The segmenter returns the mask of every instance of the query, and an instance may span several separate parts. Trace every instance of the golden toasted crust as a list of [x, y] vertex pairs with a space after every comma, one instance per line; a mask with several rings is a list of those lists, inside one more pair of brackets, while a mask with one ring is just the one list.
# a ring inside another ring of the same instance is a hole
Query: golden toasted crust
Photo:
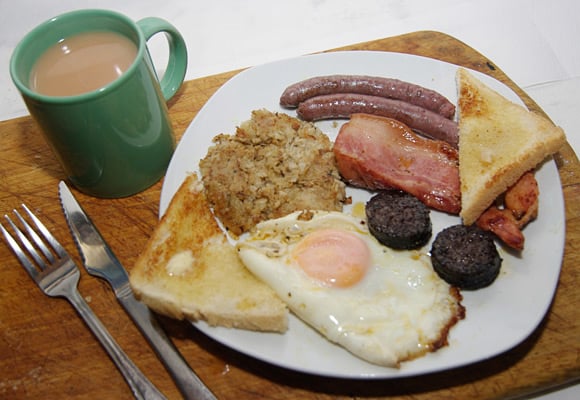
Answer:
[[204, 194], [203, 186], [195, 174], [190, 174], [176, 193], [164, 215], [130, 274], [130, 282], [137, 298], [159, 313], [178, 319], [203, 320], [212, 325], [262, 331], [284, 332], [287, 328], [287, 308], [272, 290], [252, 275], [241, 262], [235, 249], [218, 226]]
[[459, 120], [459, 170], [461, 185], [462, 207], [460, 215], [465, 225], [470, 225], [504, 192], [511, 186], [526, 172], [534, 168], [546, 158], [559, 150], [566, 140], [562, 129], [555, 126], [545, 118], [510, 101], [481, 82], [466, 70], [460, 68], [457, 73], [457, 82], [459, 90], [458, 110]]

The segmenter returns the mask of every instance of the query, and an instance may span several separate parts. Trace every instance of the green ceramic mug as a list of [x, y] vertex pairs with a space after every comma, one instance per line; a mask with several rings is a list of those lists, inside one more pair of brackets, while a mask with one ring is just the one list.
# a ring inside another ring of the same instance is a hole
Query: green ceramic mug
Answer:
[[[183, 82], [187, 65], [187, 52], [183, 38], [174, 26], [161, 19], [153, 17], [134, 22], [122, 14], [105, 10], [78, 10], [55, 17], [38, 26], [22, 39], [15, 49], [11, 59], [10, 70], [13, 81], [20, 92], [30, 113], [39, 124], [47, 141], [55, 152], [70, 182], [83, 192], [98, 197], [112, 198], [128, 196], [150, 187], [164, 175], [175, 146], [175, 141], [166, 103], [176, 92]], [[30, 78], [35, 63], [48, 48], [65, 38], [88, 32], [112, 32], [128, 38], [136, 47], [136, 57], [119, 77], [98, 89], [74, 95], [44, 95], [35, 90]], [[169, 53], [166, 71], [160, 81], [157, 76], [146, 44], [153, 34], [164, 32], [168, 40]]]

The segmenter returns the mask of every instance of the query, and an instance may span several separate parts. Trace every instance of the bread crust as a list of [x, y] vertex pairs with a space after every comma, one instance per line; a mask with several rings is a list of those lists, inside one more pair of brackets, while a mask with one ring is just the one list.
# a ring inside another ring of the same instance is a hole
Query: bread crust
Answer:
[[212, 213], [204, 193], [203, 186], [195, 174], [189, 174], [176, 193], [162, 218], [130, 273], [130, 282], [136, 296], [156, 312], [176, 319], [203, 320], [210, 325], [261, 331], [283, 332], [287, 330], [288, 311], [285, 305], [272, 290], [252, 275], [241, 262], [234, 247], [220, 228]]
[[457, 73], [457, 83], [459, 91], [458, 110], [459, 136], [459, 168], [462, 202], [462, 208], [460, 215], [465, 225], [472, 225], [488, 207], [526, 172], [535, 168], [545, 159], [559, 150], [566, 140], [564, 131], [542, 116], [508, 100], [476, 78], [467, 70], [460, 68]]

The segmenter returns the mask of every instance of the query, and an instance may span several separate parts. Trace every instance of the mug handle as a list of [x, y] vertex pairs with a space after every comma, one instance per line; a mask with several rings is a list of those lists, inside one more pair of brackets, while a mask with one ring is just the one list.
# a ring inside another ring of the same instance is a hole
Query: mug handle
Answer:
[[184, 81], [187, 65], [187, 51], [184, 39], [175, 27], [168, 22], [160, 18], [154, 17], [148, 17], [135, 22], [144, 35], [147, 42], [154, 34], [161, 32], [165, 32], [169, 46], [169, 57], [167, 67], [162, 79], [159, 81], [162, 93], [166, 101], [172, 98]]

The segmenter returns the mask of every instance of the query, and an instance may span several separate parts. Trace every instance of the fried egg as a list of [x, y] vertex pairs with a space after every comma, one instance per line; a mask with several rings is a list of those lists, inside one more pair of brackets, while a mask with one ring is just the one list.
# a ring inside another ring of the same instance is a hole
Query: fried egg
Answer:
[[273, 289], [295, 315], [329, 340], [368, 362], [389, 367], [398, 367], [400, 362], [421, 356], [446, 344], [448, 331], [464, 314], [459, 292], [440, 279], [433, 269], [427, 255], [418, 251], [396, 251], [383, 246], [369, 233], [364, 219], [337, 212], [310, 211], [293, 213], [281, 218], [265, 221], [257, 225], [254, 230], [238, 241], [237, 247], [241, 260], [251, 272]]

